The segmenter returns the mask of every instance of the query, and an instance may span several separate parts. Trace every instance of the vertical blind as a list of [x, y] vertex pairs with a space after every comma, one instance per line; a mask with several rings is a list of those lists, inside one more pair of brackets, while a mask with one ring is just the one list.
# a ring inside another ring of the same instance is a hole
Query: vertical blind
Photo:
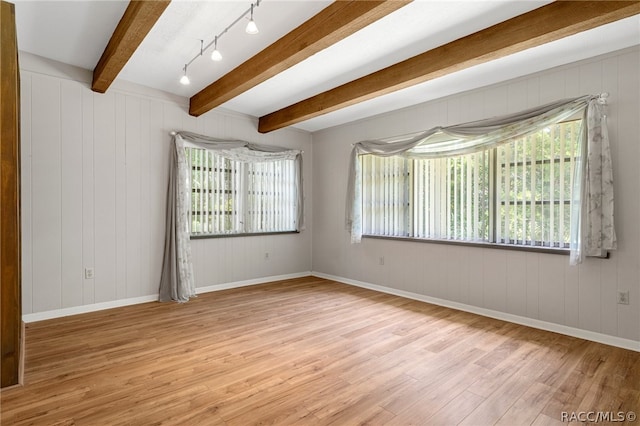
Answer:
[[386, 236], [410, 236], [409, 184], [410, 180], [409, 161], [400, 157], [380, 157], [368, 155], [363, 157], [363, 205], [367, 212], [364, 218], [363, 228], [365, 233]]
[[547, 127], [541, 131], [497, 148], [498, 165], [496, 169], [497, 177], [497, 213], [496, 240], [500, 243], [568, 248], [570, 239], [571, 203], [571, 193], [578, 149], [580, 119]]
[[229, 159], [210, 151], [197, 148], [186, 148], [188, 161], [190, 165], [191, 199], [189, 215], [191, 217], [190, 230], [192, 235], [247, 233], [295, 231], [296, 227], [297, 198], [295, 179], [295, 162], [291, 160], [284, 160], [248, 163]]
[[461, 156], [432, 159], [413, 159], [415, 172], [414, 185], [414, 236], [418, 238], [438, 238], [473, 241], [488, 241], [488, 213], [489, 209], [488, 188], [489, 178], [488, 151]]
[[269, 232], [292, 231], [296, 229], [296, 214], [295, 165], [293, 160], [281, 160], [271, 162], [246, 164], [247, 168], [247, 215], [246, 232]]
[[384, 157], [369, 154], [361, 156], [362, 182], [363, 233], [370, 235], [494, 242], [508, 244], [569, 248], [571, 191], [578, 148], [580, 119], [553, 125], [535, 133], [495, 148], [470, 154], [439, 158], [408, 158], [400, 156]]

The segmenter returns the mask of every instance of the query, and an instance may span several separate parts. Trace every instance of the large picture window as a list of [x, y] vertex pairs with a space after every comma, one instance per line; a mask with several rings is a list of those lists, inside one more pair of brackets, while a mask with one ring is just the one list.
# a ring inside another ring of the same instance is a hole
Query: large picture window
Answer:
[[491, 149], [464, 155], [439, 158], [410, 158], [398, 156], [382, 157], [370, 154], [361, 156], [362, 180], [362, 235], [387, 236], [466, 241], [569, 249], [570, 242], [571, 200], [574, 171], [577, 163], [581, 120], [572, 120], [547, 126], [537, 132]]
[[514, 113], [451, 126], [437, 126], [421, 132], [389, 139], [367, 140], [353, 144], [350, 161], [345, 216], [352, 243], [359, 243], [363, 235], [377, 235], [446, 240], [475, 241], [516, 246], [532, 246], [562, 249], [568, 246], [570, 265], [581, 263], [587, 257], [604, 257], [617, 246], [614, 224], [613, 172], [607, 127], [606, 109], [608, 93], [561, 100]]
[[190, 165], [190, 200], [189, 223], [191, 236], [247, 234], [285, 232], [294, 232], [297, 228], [297, 199], [295, 161], [290, 159], [260, 162], [247, 162], [237, 161], [218, 155], [214, 152], [198, 148], [185, 148], [187, 160]]

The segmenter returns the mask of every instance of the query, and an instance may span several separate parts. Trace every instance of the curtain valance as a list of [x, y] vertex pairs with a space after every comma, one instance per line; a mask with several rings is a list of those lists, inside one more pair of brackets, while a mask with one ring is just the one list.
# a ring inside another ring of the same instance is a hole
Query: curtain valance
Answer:
[[606, 127], [604, 97], [599, 95], [587, 95], [575, 98], [562, 100], [513, 114], [445, 127], [439, 126], [418, 134], [390, 139], [362, 141], [354, 144], [351, 155], [347, 190], [346, 211], [346, 224], [351, 233], [352, 244], [360, 242], [362, 235], [362, 196], [360, 155], [367, 154], [382, 156], [400, 156], [408, 158], [437, 158], [462, 155], [491, 149], [538, 131], [542, 128], [580, 114], [583, 118], [580, 136], [580, 155], [573, 186], [571, 249], [570, 263], [574, 264], [582, 261], [584, 255], [592, 256], [601, 255], [603, 251], [616, 248], [616, 240], [613, 225], [613, 184], [609, 143]]

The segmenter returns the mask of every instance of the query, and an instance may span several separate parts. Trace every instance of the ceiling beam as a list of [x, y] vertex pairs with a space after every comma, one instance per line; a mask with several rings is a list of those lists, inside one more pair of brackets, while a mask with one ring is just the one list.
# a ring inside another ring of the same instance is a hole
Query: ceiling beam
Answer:
[[195, 117], [203, 114], [315, 54], [411, 2], [411, 0], [391, 0], [369, 1], [355, 0], [341, 1], [334, 2], [317, 14], [233, 70], [191, 97], [189, 113]]
[[93, 72], [92, 90], [104, 94], [120, 72], [170, 3], [170, 0], [131, 0]]
[[262, 133], [270, 132], [368, 100], [467, 68], [506, 56], [640, 13], [640, 1], [557, 1], [464, 37], [411, 58], [291, 105], [260, 118], [258, 131]]

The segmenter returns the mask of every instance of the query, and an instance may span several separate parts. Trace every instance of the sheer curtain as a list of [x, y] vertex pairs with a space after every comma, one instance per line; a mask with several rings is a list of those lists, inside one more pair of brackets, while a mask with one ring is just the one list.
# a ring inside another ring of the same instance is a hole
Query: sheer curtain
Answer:
[[256, 163], [284, 160], [294, 160], [296, 175], [295, 181], [297, 198], [297, 218], [296, 222], [298, 232], [304, 228], [303, 218], [302, 151], [279, 147], [252, 143], [236, 140], [226, 140], [209, 137], [188, 132], [178, 132], [174, 136], [170, 159], [170, 172], [167, 199], [166, 218], [166, 232], [162, 272], [159, 289], [159, 300], [185, 302], [196, 294], [191, 257], [188, 211], [190, 195], [189, 165], [185, 152], [185, 147], [194, 147], [214, 151], [218, 155], [237, 161]]
[[613, 189], [611, 159], [603, 100], [607, 97], [599, 95], [587, 95], [578, 98], [562, 100], [514, 114], [446, 127], [436, 127], [421, 133], [390, 140], [369, 140], [354, 144], [351, 155], [346, 205], [346, 225], [351, 234], [352, 243], [360, 243], [362, 235], [362, 181], [361, 154], [372, 154], [385, 157], [400, 156], [411, 158], [438, 158], [479, 152], [499, 146], [581, 113], [583, 117], [580, 142], [581, 153], [572, 191], [574, 198], [572, 203], [571, 264], [580, 263], [585, 256], [601, 255], [604, 250], [616, 249], [616, 238], [613, 223]]

